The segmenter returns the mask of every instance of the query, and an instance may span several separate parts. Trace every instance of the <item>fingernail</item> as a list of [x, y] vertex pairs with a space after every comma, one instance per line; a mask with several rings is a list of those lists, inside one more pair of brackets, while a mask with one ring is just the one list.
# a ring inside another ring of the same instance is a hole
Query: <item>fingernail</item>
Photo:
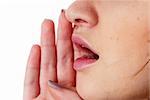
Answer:
[[62, 14], [64, 11], [64, 9], [62, 9], [61, 12]]
[[43, 22], [46, 21], [50, 20], [46, 18], [45, 18]]
[[45, 18], [43, 22], [41, 28], [42, 26], [42, 34], [46, 34], [50, 32], [51, 32], [51, 31], [53, 27], [53, 21], [51, 19], [47, 19]]
[[55, 89], [58, 89], [63, 88], [59, 85], [57, 85], [59, 84], [53, 81], [49, 80], [48, 83], [49, 86]]

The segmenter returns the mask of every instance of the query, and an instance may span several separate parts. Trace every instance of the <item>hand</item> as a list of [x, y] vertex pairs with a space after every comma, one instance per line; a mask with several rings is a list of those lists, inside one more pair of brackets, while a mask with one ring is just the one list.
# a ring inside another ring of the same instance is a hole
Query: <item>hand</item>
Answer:
[[72, 30], [72, 25], [71, 23], [67, 21], [63, 10], [62, 12], [59, 19], [58, 34], [57, 43], [57, 47], [55, 44], [55, 36], [54, 25], [53, 21], [49, 20], [45, 20], [42, 25], [41, 38], [41, 46], [37, 45], [33, 45], [28, 60], [26, 73], [25, 77], [24, 88], [24, 95], [23, 99], [26, 100], [81, 100], [75, 89], [75, 72], [73, 69], [73, 48], [71, 40]]

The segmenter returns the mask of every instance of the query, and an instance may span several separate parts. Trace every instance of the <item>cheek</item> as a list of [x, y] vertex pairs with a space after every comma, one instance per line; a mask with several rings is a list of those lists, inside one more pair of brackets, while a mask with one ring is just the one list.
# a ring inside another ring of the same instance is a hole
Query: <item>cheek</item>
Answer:
[[[147, 74], [149, 72], [144, 71], [140, 73], [137, 77], [133, 77], [141, 68], [146, 62], [147, 60], [148, 51], [147, 38], [148, 37], [146, 29], [146, 21], [142, 20], [141, 22], [137, 22], [135, 18], [137, 16], [129, 16], [129, 19], [124, 18], [123, 19], [124, 15], [121, 15], [117, 17], [115, 16], [110, 18], [110, 13], [108, 13], [108, 16], [101, 17], [101, 24], [91, 33], [95, 33], [94, 35], [94, 39], [89, 39], [96, 45], [94, 45], [97, 51], [98, 50], [101, 56], [100, 61], [99, 59], [98, 64], [81, 72], [77, 72], [77, 90], [81, 97], [82, 97], [86, 100], [100, 100], [108, 97], [109, 98], [118, 98], [116, 97], [124, 98], [137, 97], [137, 95], [141, 96], [142, 95], [146, 95], [147, 89], [148, 89]], [[135, 14], [126, 14], [129, 15], [137, 15]], [[126, 19], [125, 21], [123, 20]]]
[[[127, 19], [130, 20], [125, 22], [121, 20], [115, 25], [111, 23], [114, 23], [113, 20], [107, 22], [107, 25], [105, 25], [106, 21], [101, 23], [102, 27], [99, 31], [97, 27], [96, 37], [97, 37], [94, 42], [99, 41], [97, 47], [99, 49], [96, 49], [100, 52], [101, 58], [106, 65], [112, 67], [110, 68], [116, 70], [119, 72], [125, 72], [123, 73], [130, 76], [132, 75], [137, 71], [145, 64], [148, 59], [148, 50], [147, 37], [148, 39], [147, 31], [146, 27], [145, 22], [141, 23], [137, 22], [131, 18], [132, 19]], [[116, 20], [115, 22], [117, 22]]]
[[[105, 37], [98, 40], [94, 39], [97, 41], [102, 41], [97, 44], [96, 44], [100, 53], [101, 53], [101, 57], [94, 66], [90, 67], [87, 69], [81, 72], [77, 72], [77, 90], [80, 96], [86, 100], [97, 100], [107, 98], [107, 97], [112, 98], [120, 97], [121, 98], [128, 98], [133, 97], [138, 94], [139, 95], [144, 95], [145, 97], [147, 91], [146, 89], [148, 85], [146, 84], [147, 78], [146, 72], [141, 73], [143, 74], [138, 75], [138, 77], [134, 78], [133, 77], [141, 68], [146, 62], [147, 61], [148, 47], [146, 41], [146, 35], [138, 34], [132, 34], [132, 38], [129, 34], [120, 35], [122, 34], [112, 34], [113, 38], [109, 38], [110, 34], [109, 36], [102, 36]], [[116, 38], [119, 37], [119, 40]], [[140, 92], [140, 91], [144, 91], [145, 92]], [[95, 42], [93, 41], [93, 43], [97, 43]]]
[[[99, 44], [97, 46], [99, 51], [103, 58], [107, 60], [105, 61], [107, 64], [111, 64], [120, 60], [125, 60], [125, 58], [129, 58], [131, 56], [137, 56], [135, 55], [142, 57], [142, 58], [146, 56], [148, 51], [147, 41], [147, 37], [143, 31], [139, 30], [135, 31], [127, 28], [128, 29], [124, 30], [123, 29], [117, 32], [115, 31], [117, 30], [112, 30], [112, 32], [101, 32], [100, 36], [98, 36], [100, 34], [97, 34], [97, 38], [98, 37], [102, 37], [100, 39], [96, 39], [95, 42], [98, 41], [99, 41]], [[133, 31], [128, 31], [128, 30], [132, 30]], [[106, 34], [107, 33], [109, 34]]]
[[[96, 46], [100, 48], [98, 48], [100, 52], [106, 61], [106, 63], [108, 63], [110, 64], [122, 59], [123, 61], [124, 59], [124, 57], [128, 57], [134, 55], [139, 55], [137, 56], [145, 55], [144, 53], [148, 52], [147, 51], [147, 36], [148, 38], [147, 31], [147, 17], [140, 14], [146, 14], [144, 10], [139, 9], [139, 10], [131, 8], [129, 11], [129, 7], [127, 11], [126, 7], [122, 6], [121, 8], [114, 10], [114, 13], [110, 12], [104, 13], [106, 12], [100, 12], [102, 13], [101, 18], [101, 22], [97, 25], [94, 34], [95, 32], [95, 41], [93, 40], [95, 42], [99, 41], [99, 45]], [[139, 18], [141, 20], [136, 20]], [[141, 11], [143, 12], [140, 12]]]
[[[107, 97], [111, 98], [115, 98], [120, 96], [120, 98], [124, 97], [129, 98], [133, 96], [133, 97], [137, 94], [142, 95], [146, 95], [146, 84], [140, 84], [143, 83], [147, 83], [147, 77], [146, 72], [144, 72], [137, 77], [136, 79], [132, 77], [141, 69], [141, 67], [146, 63], [147, 59], [147, 51], [148, 53], [146, 42], [142, 40], [144, 39], [143, 35], [137, 35], [133, 37], [127, 36], [128, 35], [120, 37], [123, 38], [118, 42], [115, 41], [117, 40], [109, 40], [109, 38], [101, 39], [105, 45], [101, 45], [96, 47], [100, 47], [99, 52], [103, 52], [102, 53], [101, 57], [94, 66], [90, 67], [82, 72], [78, 72], [77, 75], [77, 90], [80, 95], [86, 100], [90, 100], [95, 99], [95, 100], [99, 99], [103, 99]], [[145, 92], [140, 92], [138, 91], [143, 91]]]

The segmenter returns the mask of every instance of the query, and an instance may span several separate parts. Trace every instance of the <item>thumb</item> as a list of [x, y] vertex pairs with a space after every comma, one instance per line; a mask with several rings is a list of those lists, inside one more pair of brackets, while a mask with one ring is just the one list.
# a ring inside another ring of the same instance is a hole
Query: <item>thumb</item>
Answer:
[[57, 83], [53, 81], [49, 80], [48, 83], [48, 87], [49, 93], [53, 96], [54, 100], [82, 100], [75, 90], [66, 88], [62, 86], [61, 86]]

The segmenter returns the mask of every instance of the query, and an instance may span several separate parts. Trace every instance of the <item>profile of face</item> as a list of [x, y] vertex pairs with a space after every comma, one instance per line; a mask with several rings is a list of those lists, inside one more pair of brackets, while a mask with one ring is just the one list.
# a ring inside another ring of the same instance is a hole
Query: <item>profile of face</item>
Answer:
[[[76, 85], [77, 91], [82, 98], [86, 100], [98, 100], [113, 99], [120, 100], [118, 99], [125, 100], [130, 100], [142, 98], [146, 98], [148, 95], [148, 59], [149, 61], [148, 52], [148, 39], [149, 41], [148, 32], [149, 28], [148, 27], [148, 11], [147, 13], [148, 8], [146, 0], [145, 2], [134, 0], [129, 0], [125, 1], [117, 0], [76, 0], [66, 11], [66, 18], [74, 24], [74, 31], [72, 36], [76, 38], [80, 38], [80, 39], [85, 41], [95, 53], [99, 56], [98, 59], [94, 59], [97, 60], [87, 65], [79, 64], [80, 60], [76, 66], [79, 67], [83, 66], [77, 70], [76, 81]], [[77, 50], [79, 49], [74, 49], [74, 53], [75, 59], [82, 55], [89, 55], [86, 53], [84, 53], [84, 50]]]

